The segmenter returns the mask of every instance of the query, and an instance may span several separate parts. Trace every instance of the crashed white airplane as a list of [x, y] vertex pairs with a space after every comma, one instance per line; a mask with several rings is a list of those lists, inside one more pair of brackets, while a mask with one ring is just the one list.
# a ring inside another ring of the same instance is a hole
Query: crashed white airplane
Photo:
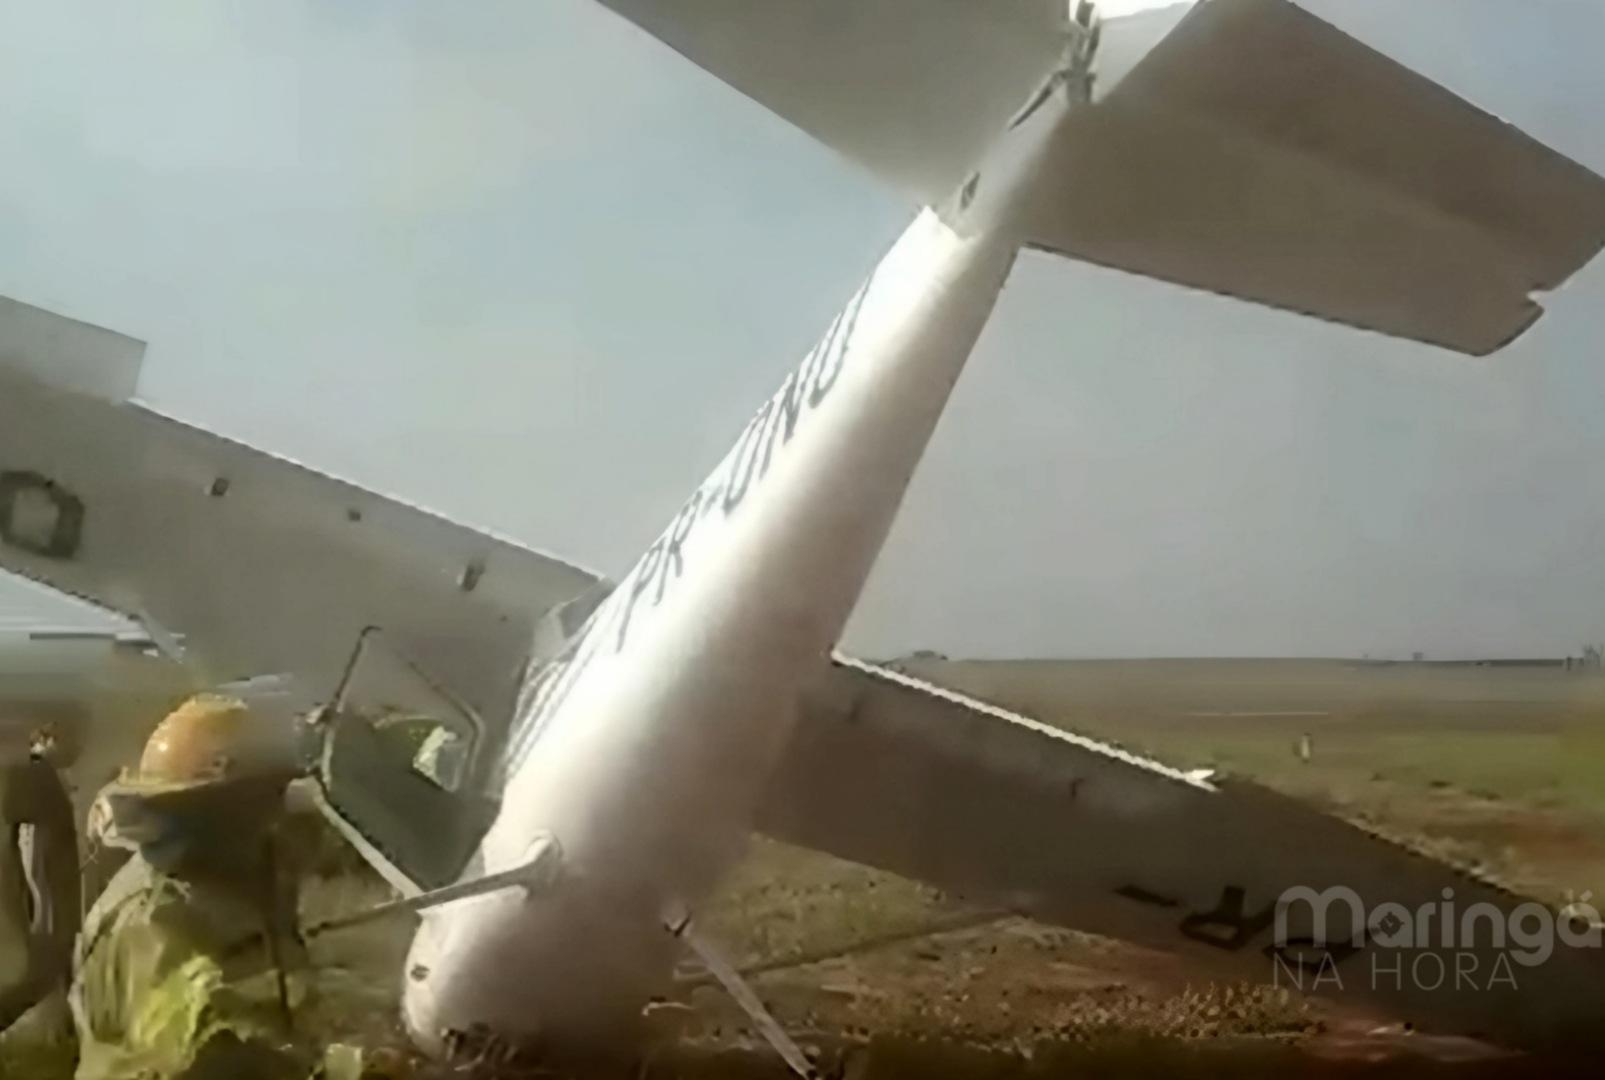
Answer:
[[[1289, 889], [1351, 888], [1369, 907], [1488, 903], [1509, 914], [1523, 899], [1251, 784], [1176, 769], [832, 652], [945, 404], [1021, 247], [1031, 247], [1478, 356], [1500, 349], [1542, 314], [1531, 295], [1560, 285], [1605, 243], [1605, 182], [1284, 0], [1219, 0], [1094, 28], [1084, 5], [1070, 19], [1054, 0], [605, 0], [620, 15], [928, 205], [616, 590], [572, 566], [156, 415], [131, 402], [138, 352], [81, 327], [82, 347], [124, 356], [121, 365], [70, 364], [63, 333], [40, 347], [62, 362], [11, 363], [0, 405], [0, 551], [3, 567], [171, 628], [218, 678], [286, 671], [338, 704], [326, 726], [319, 775], [344, 828], [406, 893], [511, 876], [525, 882], [430, 910], [402, 974], [406, 1023], [426, 1048], [473, 1029], [556, 1048], [595, 1047], [635, 1021], [687, 941], [720, 966], [689, 921], [753, 829], [1083, 929], [1186, 953], [1221, 978], [1268, 980], [1276, 965], [1364, 965], [1396, 930], [1345, 904], [1277, 906]], [[1341, 989], [1420, 1026], [1537, 1047], [1592, 1034], [1605, 993], [1605, 950], [1577, 946], [1507, 982], [1425, 990], [1414, 980], [1343, 979]], [[425, 775], [359, 717], [366, 670], [405, 669], [419, 692], [459, 734], [463, 760]], [[1426, 934], [1414, 944], [1456, 971], [1457, 957]], [[1490, 968], [1503, 940], [1472, 950]]]

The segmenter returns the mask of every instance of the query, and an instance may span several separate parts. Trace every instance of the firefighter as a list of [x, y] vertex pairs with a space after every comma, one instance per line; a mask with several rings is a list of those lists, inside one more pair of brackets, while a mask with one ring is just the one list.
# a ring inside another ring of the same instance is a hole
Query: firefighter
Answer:
[[104, 841], [133, 851], [83, 921], [70, 1000], [80, 1042], [79, 1080], [227, 1077], [234, 1080], [307, 1076], [314, 1059], [294, 1042], [294, 1012], [305, 994], [306, 953], [295, 929], [295, 883], [278, 870], [274, 839], [288, 784], [294, 775], [293, 757], [238, 698], [208, 694], [189, 699], [157, 725], [136, 768], [107, 786], [98, 801], [109, 821]]
[[72, 802], [55, 763], [57, 740], [54, 730], [46, 726], [33, 733], [28, 758], [0, 767], [0, 817], [5, 833], [0, 838], [0, 948], [5, 952], [0, 967], [0, 1030], [8, 1029], [37, 1004], [66, 988], [81, 909], [77, 836]]

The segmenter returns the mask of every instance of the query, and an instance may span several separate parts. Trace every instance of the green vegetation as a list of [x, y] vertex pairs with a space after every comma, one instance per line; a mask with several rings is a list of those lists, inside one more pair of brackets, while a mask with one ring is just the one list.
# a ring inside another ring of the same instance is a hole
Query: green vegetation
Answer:
[[[854, 1080], [890, 1077], [1420, 1075], [1551, 1075], [1550, 1066], [1501, 1060], [1435, 1064], [1399, 1050], [1430, 1048], [1427, 1040], [1380, 1035], [1317, 1005], [1262, 987], [1195, 985], [1173, 958], [1068, 930], [962, 906], [929, 887], [760, 838], [702, 921], [749, 968], [765, 1000], [802, 1043]], [[1550, 899], [1587, 890], [1605, 896], [1605, 675], [1549, 669], [1249, 661], [963, 663], [930, 659], [910, 664], [915, 673], [1055, 723], [1187, 766], [1208, 764], [1306, 798], [1456, 859], [1479, 862], [1513, 885]], [[307, 1019], [321, 1041], [359, 1042], [396, 1077], [423, 1077], [403, 1055], [393, 1005], [410, 924], [400, 921], [332, 939], [314, 953], [326, 974], [323, 1008]], [[682, 1001], [648, 1076], [783, 1076], [726, 996], [687, 970]], [[306, 894], [309, 919], [362, 905], [384, 896], [383, 887], [314, 836], [316, 878]], [[0, 1044], [0, 1076], [66, 1077], [71, 1048], [19, 1031]], [[1297, 751], [1307, 733], [1309, 761]]]

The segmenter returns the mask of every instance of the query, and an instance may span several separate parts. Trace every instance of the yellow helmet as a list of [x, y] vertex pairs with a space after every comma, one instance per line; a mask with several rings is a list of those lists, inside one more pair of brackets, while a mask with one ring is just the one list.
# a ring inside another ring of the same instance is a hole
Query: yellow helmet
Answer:
[[274, 771], [264, 759], [261, 737], [247, 703], [237, 698], [204, 692], [185, 701], [160, 722], [146, 743], [134, 777], [129, 778], [140, 784], [158, 787], [183, 787], [241, 778]]

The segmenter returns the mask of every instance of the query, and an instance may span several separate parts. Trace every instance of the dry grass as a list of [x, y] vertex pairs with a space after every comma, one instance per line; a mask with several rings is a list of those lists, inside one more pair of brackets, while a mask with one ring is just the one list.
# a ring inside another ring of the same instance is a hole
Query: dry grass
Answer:
[[[1329, 1011], [1267, 988], [1192, 985], [1173, 960], [1093, 937], [1012, 918], [973, 922], [985, 916], [915, 882], [760, 840], [702, 921], [746, 965], [770, 965], [754, 981], [783, 1023], [834, 1069], [858, 1080], [883, 1077], [1421, 1075], [1573, 1075], [1558, 1066], [1505, 1060], [1446, 1066], [1398, 1052], [1426, 1040], [1354, 1040]], [[1368, 821], [1461, 860], [1481, 862], [1519, 887], [1553, 899], [1568, 890], [1605, 895], [1605, 677], [1552, 671], [1357, 666], [1322, 662], [1132, 662], [1116, 664], [940, 664], [922, 672], [960, 689], [1188, 765], [1213, 764]], [[316, 1037], [381, 1047], [389, 1075], [426, 1077], [396, 1052], [395, 989], [409, 927], [393, 923], [329, 941], [315, 953], [329, 978]], [[784, 1076], [721, 991], [688, 988], [683, 1040], [655, 1058], [651, 1076]], [[306, 898], [310, 915], [345, 909], [378, 899], [384, 889], [337, 858], [326, 859]], [[0, 1048], [3, 1076], [65, 1077], [61, 1049], [7, 1038]], [[1314, 739], [1314, 760], [1303, 765], [1291, 749], [1305, 731]]]

